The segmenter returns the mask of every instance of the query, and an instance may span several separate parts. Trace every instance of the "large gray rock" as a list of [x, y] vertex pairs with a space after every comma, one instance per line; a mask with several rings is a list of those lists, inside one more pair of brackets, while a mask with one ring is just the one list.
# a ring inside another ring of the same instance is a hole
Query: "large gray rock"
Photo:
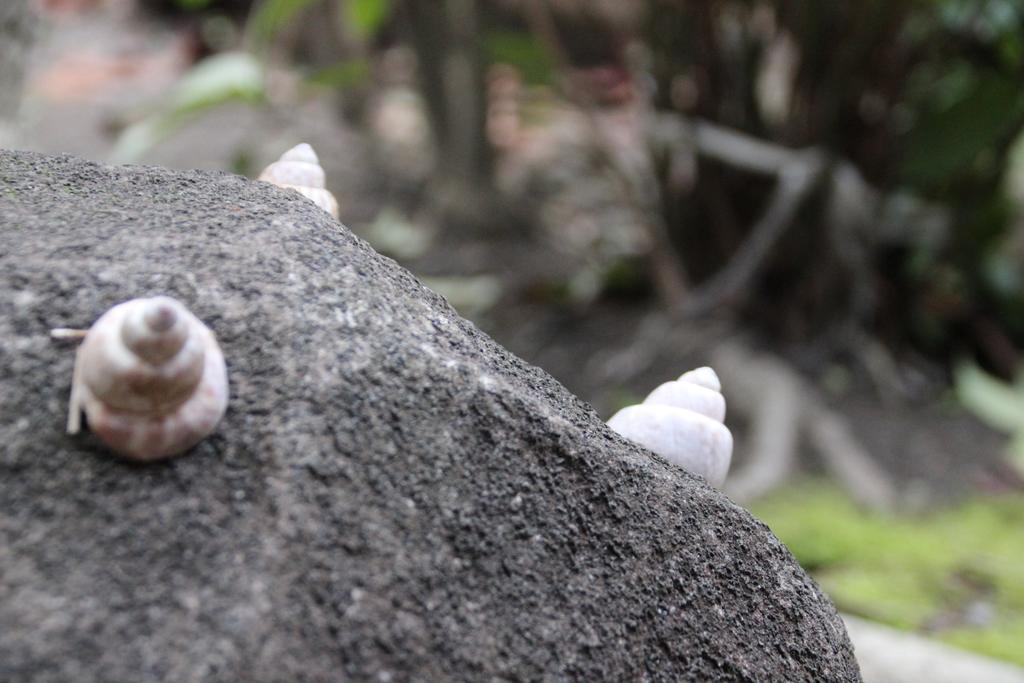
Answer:
[[[627, 681], [638, 680], [859, 681], [847, 635], [832, 606], [767, 528], [706, 485], [621, 439], [553, 379], [502, 349], [414, 279], [297, 195], [227, 174], [108, 167], [69, 158], [0, 152], [0, 680], [121, 681]], [[86, 326], [117, 301], [157, 292], [179, 297], [217, 333], [227, 358], [234, 396], [216, 434], [179, 459], [143, 467], [114, 458], [89, 434], [70, 437], [63, 432], [74, 347], [48, 339], [51, 326]]]

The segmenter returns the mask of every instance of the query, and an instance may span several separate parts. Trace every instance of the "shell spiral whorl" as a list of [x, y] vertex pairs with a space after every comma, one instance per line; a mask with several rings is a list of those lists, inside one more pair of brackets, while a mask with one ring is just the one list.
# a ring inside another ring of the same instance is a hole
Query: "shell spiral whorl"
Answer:
[[713, 486], [722, 487], [730, 465], [733, 444], [731, 432], [724, 426], [725, 402], [717, 375], [710, 367], [703, 367], [683, 374], [678, 380], [664, 383], [651, 392], [641, 404], [627, 406], [613, 415], [608, 424], [613, 430], [692, 473], [702, 476]]
[[68, 428], [69, 433], [79, 432], [81, 412], [85, 413], [90, 429], [114, 450], [134, 459], [155, 460], [183, 452], [212, 432], [226, 410], [228, 389], [225, 361], [211, 331], [180, 303], [167, 296], [145, 299], [135, 299], [115, 306], [98, 319], [88, 331], [76, 356]]
[[312, 201], [335, 218], [339, 217], [338, 203], [332, 193], [325, 188], [325, 173], [313, 148], [308, 143], [302, 143], [283, 153], [279, 160], [268, 165], [259, 176], [258, 180], [269, 182], [283, 188], [294, 190]]

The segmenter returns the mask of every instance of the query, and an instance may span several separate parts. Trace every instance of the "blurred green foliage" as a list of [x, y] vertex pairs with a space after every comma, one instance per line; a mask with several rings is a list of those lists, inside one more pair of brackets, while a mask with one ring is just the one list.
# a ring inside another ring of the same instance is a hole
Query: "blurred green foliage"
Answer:
[[[1013, 151], [1019, 147], [1024, 129], [1024, 93], [1019, 86], [1024, 75], [1024, 4], [1008, 0], [981, 2], [965, 0], [939, 0], [918, 6], [912, 26], [921, 57], [908, 76], [904, 99], [910, 125], [901, 139], [901, 163], [899, 181], [953, 208], [955, 215], [953, 235], [946, 249], [933, 255], [919, 277], [907, 283], [921, 294], [915, 317], [931, 328], [930, 344], [955, 355], [969, 349], [986, 361], [994, 361], [981, 339], [959, 338], [980, 314], [992, 317], [1011, 339], [1024, 344], [1024, 263], [1013, 252], [1015, 221], [1022, 211], [1019, 180], [1013, 181], [1022, 158]], [[937, 311], [934, 302], [945, 302]], [[955, 282], [955, 289], [942, 285]]]
[[390, 0], [348, 0], [342, 5], [346, 25], [360, 36], [365, 38], [374, 35], [384, 24], [390, 16], [392, 9]]
[[767, 524], [842, 610], [905, 629], [927, 632], [948, 643], [1024, 665], [1024, 566], [1024, 497], [972, 501], [951, 509], [917, 517], [901, 517], [869, 513], [858, 508], [841, 492], [826, 484], [805, 482], [779, 492], [752, 507], [754, 514]]
[[208, 8], [215, 0], [175, 0], [175, 3], [182, 9], [190, 11], [195, 11]]
[[359, 38], [370, 38], [381, 28], [391, 15], [392, 5], [391, 0], [262, 0], [251, 22], [251, 28], [258, 41], [265, 43], [273, 39], [278, 32], [299, 18], [305, 10], [320, 6], [321, 12], [326, 3], [335, 3], [340, 9], [343, 24], [342, 28], [351, 32]]
[[1019, 375], [1013, 384], [1007, 383], [985, 372], [975, 364], [964, 362], [957, 367], [954, 378], [957, 397], [963, 406], [992, 428], [1003, 432], [1010, 436], [1009, 452], [1014, 463], [1019, 470], [1024, 474], [1024, 375]]
[[906, 151], [903, 160], [903, 176], [908, 184], [925, 189], [956, 176], [978, 159], [979, 155], [1013, 132], [1024, 113], [1024, 91], [1013, 80], [1000, 76], [985, 76], [969, 80], [956, 100], [939, 110], [924, 111], [904, 142]]
[[492, 30], [484, 36], [485, 49], [490, 62], [509, 65], [516, 68], [525, 82], [531, 85], [549, 85], [553, 82], [554, 65], [550, 55], [530, 33], [507, 30]]
[[366, 60], [354, 59], [341, 62], [315, 71], [308, 76], [306, 81], [314, 85], [343, 90], [363, 84], [367, 81], [371, 73], [371, 66]]
[[122, 162], [136, 161], [149, 149], [196, 115], [208, 109], [231, 102], [260, 103], [266, 95], [262, 65], [251, 55], [242, 51], [215, 55], [201, 61], [179, 81], [168, 98], [155, 113], [128, 127], [120, 135], [113, 154], [114, 160]]
[[303, 10], [320, 0], [264, 0], [259, 6], [252, 19], [250, 28], [256, 39], [261, 43], [266, 43], [273, 39], [276, 34], [298, 17]]

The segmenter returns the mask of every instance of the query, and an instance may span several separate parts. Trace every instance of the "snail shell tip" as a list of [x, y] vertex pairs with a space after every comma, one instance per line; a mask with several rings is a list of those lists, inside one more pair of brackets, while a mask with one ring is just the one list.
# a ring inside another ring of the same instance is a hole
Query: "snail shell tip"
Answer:
[[312, 146], [307, 143], [300, 143], [287, 151], [280, 157], [280, 161], [295, 161], [314, 164], [319, 164], [319, 158]]
[[687, 372], [680, 376], [679, 381], [687, 382], [710, 389], [711, 390], [721, 392], [721, 384], [716, 372], [710, 367], [704, 366]]

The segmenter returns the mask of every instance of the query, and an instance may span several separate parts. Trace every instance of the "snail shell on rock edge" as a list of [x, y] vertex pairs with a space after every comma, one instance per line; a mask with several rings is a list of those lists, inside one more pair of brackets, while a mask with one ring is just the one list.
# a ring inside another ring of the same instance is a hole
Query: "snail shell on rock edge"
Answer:
[[80, 430], [81, 413], [85, 413], [90, 429], [115, 451], [133, 459], [147, 461], [165, 458], [185, 451], [212, 432], [226, 411], [228, 396], [228, 381], [223, 355], [211, 331], [179, 302], [169, 297], [129, 300], [114, 307], [101, 316], [88, 331], [76, 355], [67, 430], [73, 434]]
[[335, 218], [339, 217], [338, 203], [332, 193], [325, 188], [325, 173], [313, 148], [308, 143], [301, 143], [284, 153], [279, 160], [268, 165], [259, 176], [258, 180], [269, 182], [283, 188], [294, 190], [312, 201]]
[[730, 465], [733, 443], [731, 432], [724, 426], [725, 404], [717, 374], [710, 367], [703, 367], [683, 374], [678, 380], [662, 384], [649, 394], [641, 404], [631, 405], [617, 412], [608, 422], [609, 426], [621, 435], [656, 453], [672, 463], [704, 478], [713, 486], [720, 488], [724, 482]]

